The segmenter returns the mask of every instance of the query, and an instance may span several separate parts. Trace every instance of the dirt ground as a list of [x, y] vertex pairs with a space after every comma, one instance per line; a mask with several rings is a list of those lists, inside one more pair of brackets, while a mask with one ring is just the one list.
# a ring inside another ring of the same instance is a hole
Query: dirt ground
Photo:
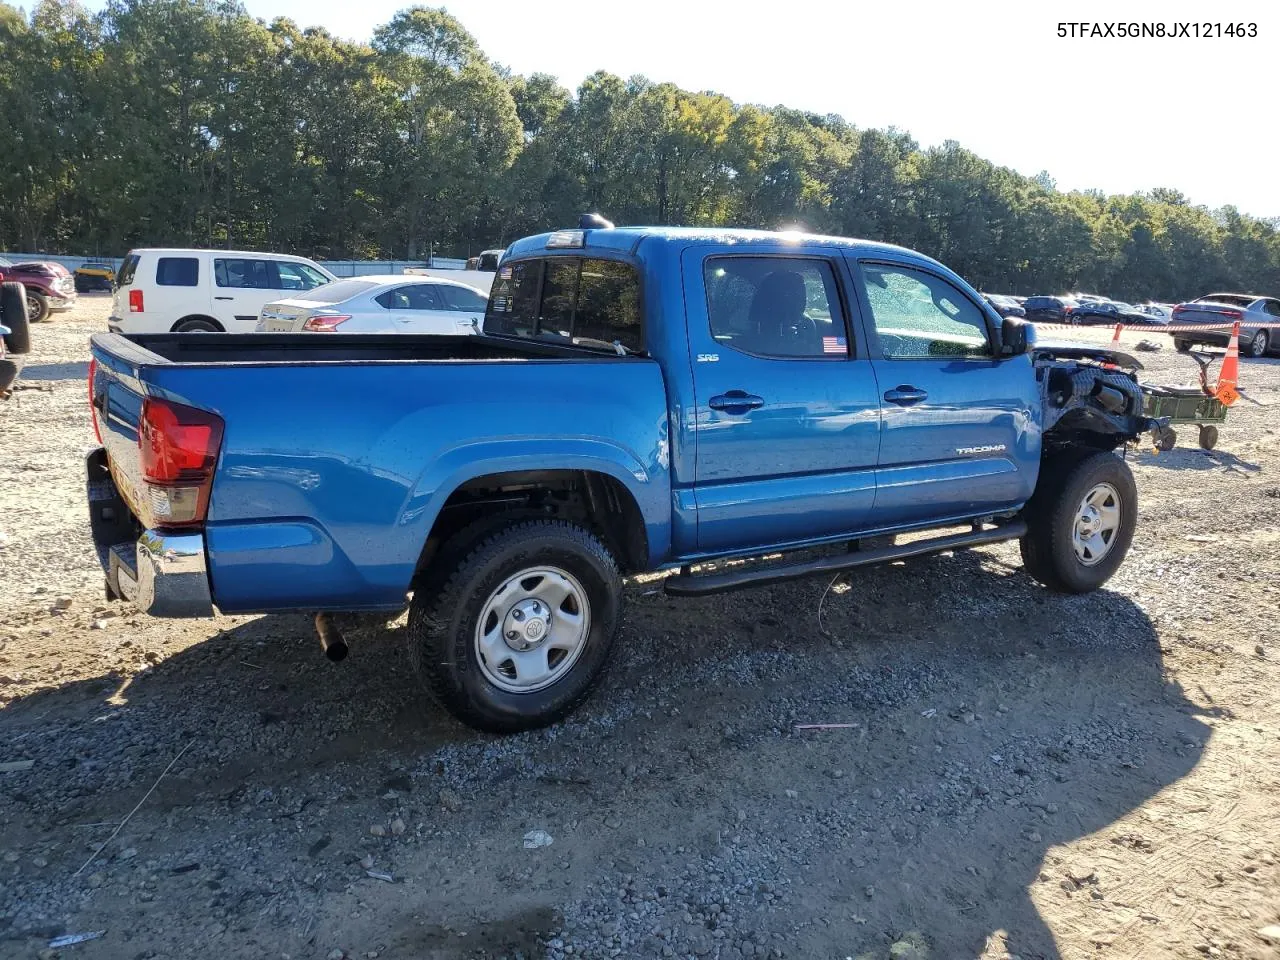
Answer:
[[[1280, 957], [1280, 666], [1280, 361], [1243, 360], [1243, 390], [1214, 454], [1198, 450], [1190, 433], [1172, 454], [1131, 451], [1142, 507], [1132, 555], [1108, 589], [1083, 598], [1051, 595], [1024, 576], [1013, 544], [698, 601], [670, 601], [650, 583], [632, 584], [613, 671], [598, 693], [566, 724], [505, 740], [473, 733], [428, 707], [409, 673], [400, 629], [361, 631], [346, 663], [328, 664], [302, 616], [159, 622], [105, 603], [85, 518], [81, 459], [93, 443], [85, 402], [86, 335], [105, 328], [106, 298], [88, 295], [75, 310], [38, 327], [21, 389], [0, 408], [0, 957], [466, 958], [659, 957], [919, 958]], [[1162, 352], [1140, 354], [1153, 381], [1188, 382], [1195, 368], [1166, 343]], [[102, 931], [99, 938], [55, 950], [52, 937]], [[847, 723], [839, 729], [795, 730], [803, 723]]]

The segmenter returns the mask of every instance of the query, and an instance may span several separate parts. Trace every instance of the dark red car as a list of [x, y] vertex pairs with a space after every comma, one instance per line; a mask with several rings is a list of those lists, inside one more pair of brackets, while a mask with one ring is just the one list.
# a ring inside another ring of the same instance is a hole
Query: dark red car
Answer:
[[45, 321], [52, 312], [72, 309], [77, 301], [74, 279], [66, 268], [57, 263], [48, 261], [31, 261], [15, 263], [0, 257], [0, 282], [20, 282], [26, 287], [28, 316], [31, 323]]

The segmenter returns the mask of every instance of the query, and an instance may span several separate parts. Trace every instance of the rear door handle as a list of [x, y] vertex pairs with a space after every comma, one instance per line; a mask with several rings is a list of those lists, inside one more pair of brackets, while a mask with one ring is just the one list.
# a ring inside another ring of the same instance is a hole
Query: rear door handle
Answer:
[[731, 390], [723, 394], [711, 397], [708, 404], [711, 409], [722, 411], [733, 414], [744, 413], [750, 410], [757, 409], [764, 405], [763, 398], [738, 390]]
[[884, 393], [884, 401], [904, 406], [909, 406], [927, 399], [927, 392], [909, 385], [901, 385]]
[[214, 299], [219, 300], [229, 301], [235, 298], [231, 296], [215, 296]]

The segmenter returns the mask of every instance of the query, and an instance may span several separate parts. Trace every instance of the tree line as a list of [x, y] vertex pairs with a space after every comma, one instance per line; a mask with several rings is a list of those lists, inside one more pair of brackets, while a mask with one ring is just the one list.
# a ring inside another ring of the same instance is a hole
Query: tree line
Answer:
[[322, 259], [466, 256], [528, 234], [572, 224], [588, 209], [625, 224], [706, 224], [803, 229], [900, 243], [939, 258], [982, 289], [1028, 294], [1084, 289], [1127, 298], [1183, 299], [1217, 289], [1280, 293], [1280, 234], [1277, 222], [1193, 205], [1173, 188], [1128, 195], [1058, 191], [1046, 172], [1032, 178], [992, 164], [952, 141], [924, 150], [902, 130], [859, 129], [838, 116], [734, 103], [724, 96], [598, 71], [571, 92], [547, 74], [515, 75], [489, 59], [462, 25], [444, 11], [416, 6], [401, 12], [360, 45], [279, 17], [268, 24], [247, 14], [236, 0], [112, 0], [96, 14], [69, 0], [42, 0], [29, 15], [0, 1], [0, 249], [113, 256], [139, 245], [229, 246], [295, 252]]

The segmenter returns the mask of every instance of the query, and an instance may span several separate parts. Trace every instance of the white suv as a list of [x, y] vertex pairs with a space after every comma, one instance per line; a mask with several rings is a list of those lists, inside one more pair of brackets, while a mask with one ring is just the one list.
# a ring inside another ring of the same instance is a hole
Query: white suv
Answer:
[[119, 269], [108, 326], [112, 332], [135, 333], [178, 332], [254, 332], [261, 308], [268, 302], [290, 295], [281, 291], [305, 292], [337, 278], [312, 261], [299, 257], [270, 253], [214, 250], [149, 248], [130, 251]]

